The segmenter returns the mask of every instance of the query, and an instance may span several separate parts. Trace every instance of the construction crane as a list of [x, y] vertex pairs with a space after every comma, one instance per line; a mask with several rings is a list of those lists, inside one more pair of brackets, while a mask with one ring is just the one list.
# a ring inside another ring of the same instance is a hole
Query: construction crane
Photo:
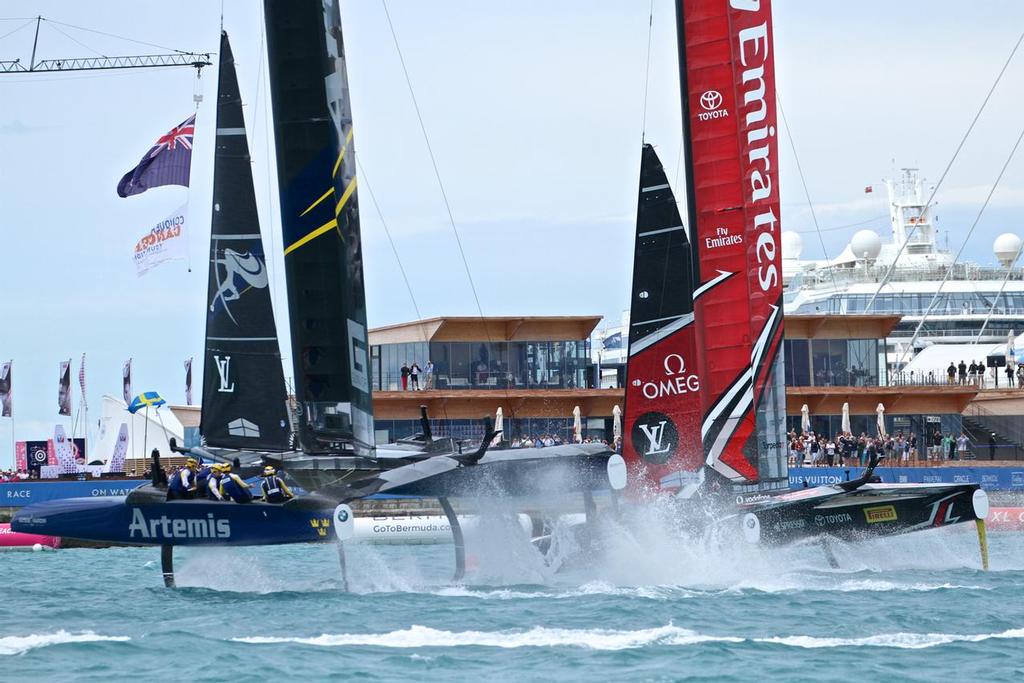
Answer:
[[196, 68], [198, 75], [203, 67], [211, 64], [210, 53], [196, 53], [176, 50], [165, 54], [107, 56], [80, 58], [48, 59], [36, 61], [40, 27], [44, 21], [105, 35], [113, 35], [46, 19], [38, 15], [34, 20], [36, 25], [31, 57], [27, 67], [20, 59], [8, 60], [0, 60], [0, 73], [23, 74], [41, 72], [98, 70], [158, 67], [189, 66]]

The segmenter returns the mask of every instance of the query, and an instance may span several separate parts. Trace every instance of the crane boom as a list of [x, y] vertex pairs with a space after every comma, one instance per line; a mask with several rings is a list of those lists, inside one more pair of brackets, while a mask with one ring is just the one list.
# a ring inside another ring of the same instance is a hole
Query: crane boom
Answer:
[[178, 53], [174, 54], [142, 55], [132, 55], [108, 57], [54, 59], [42, 60], [30, 67], [26, 67], [20, 60], [0, 61], [0, 73], [22, 73], [94, 70], [178, 66], [192, 66], [198, 69], [211, 64], [209, 53]]

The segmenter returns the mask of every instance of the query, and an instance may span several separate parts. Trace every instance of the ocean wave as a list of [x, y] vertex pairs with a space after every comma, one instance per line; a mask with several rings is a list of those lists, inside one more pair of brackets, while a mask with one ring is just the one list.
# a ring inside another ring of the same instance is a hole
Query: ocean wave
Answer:
[[0, 637], [0, 655], [18, 655], [33, 649], [55, 645], [70, 643], [97, 642], [106, 641], [129, 641], [131, 637], [123, 636], [106, 636], [87, 631], [75, 634], [61, 630], [54, 633], [46, 634], [33, 634], [25, 636], [12, 636]]
[[396, 648], [447, 647], [477, 646], [509, 649], [525, 647], [573, 647], [598, 650], [621, 650], [660, 644], [682, 645], [715, 641], [742, 642], [743, 638], [704, 635], [671, 625], [661, 627], [629, 631], [597, 629], [565, 629], [537, 627], [524, 631], [496, 631], [490, 632], [474, 631], [454, 632], [416, 625], [408, 629], [376, 634], [325, 634], [309, 638], [286, 637], [253, 637], [233, 638], [232, 641], [253, 644], [299, 644], [329, 647], [361, 645]]
[[822, 648], [864, 646], [882, 647], [904, 649], [922, 649], [957, 642], [979, 642], [991, 639], [1017, 639], [1024, 638], [1024, 629], [1010, 629], [999, 633], [965, 635], [961, 634], [953, 634], [931, 633], [927, 634], [907, 633], [881, 634], [858, 638], [838, 638], [803, 636], [778, 637], [757, 639], [758, 642], [778, 644], [802, 648]]
[[678, 586], [618, 586], [602, 581], [592, 581], [584, 584], [575, 589], [560, 591], [554, 591], [547, 587], [533, 591], [498, 588], [480, 588], [469, 586], [452, 586], [439, 589], [432, 594], [442, 597], [462, 597], [505, 600], [532, 599], [557, 600], [577, 598], [587, 596], [608, 596], [638, 598], [652, 600], [666, 600], [699, 596], [701, 592]]
[[863, 646], [908, 649], [921, 649], [959, 642], [979, 642], [991, 639], [1024, 639], [1024, 629], [1011, 629], [998, 633], [982, 634], [900, 633], [879, 634], [857, 638], [840, 638], [799, 635], [753, 638], [703, 634], [670, 624], [660, 627], [628, 631], [599, 629], [566, 629], [539, 627], [524, 630], [454, 632], [416, 625], [406, 629], [383, 633], [322, 634], [314, 637], [292, 637], [260, 636], [231, 638], [235, 642], [250, 644], [297, 644], [324, 647], [367, 646], [404, 649], [478, 646], [508, 649], [531, 647], [571, 647], [596, 650], [619, 650], [658, 646], [686, 646], [712, 642], [727, 643], [760, 643], [808, 649]]

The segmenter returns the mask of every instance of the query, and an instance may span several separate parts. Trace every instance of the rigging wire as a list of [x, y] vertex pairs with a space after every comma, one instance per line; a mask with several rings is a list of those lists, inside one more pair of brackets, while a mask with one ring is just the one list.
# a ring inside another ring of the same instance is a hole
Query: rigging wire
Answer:
[[943, 287], [948, 280], [965, 247], [969, 242], [973, 233], [1006, 171], [1014, 157], [1024, 137], [1024, 130], [1023, 128], [1012, 148], [984, 202], [977, 214], [960, 247], [955, 257], [948, 267], [943, 278], [938, 287], [934, 292], [928, 307], [918, 324], [910, 341], [904, 349], [896, 364], [897, 368], [901, 366], [907, 353], [911, 349], [918, 336], [921, 329], [937, 302]]
[[152, 47], [182, 54], [193, 54], [192, 52], [168, 47], [161, 45], [138, 40], [115, 34], [59, 21], [42, 17], [41, 20], [49, 23], [96, 34], [111, 37], [145, 46]]
[[0, 36], [0, 40], [1, 40], [29, 26], [37, 20], [34, 18], [30, 18], [27, 22], [8, 32]]
[[813, 230], [807, 230], [793, 231], [799, 234], [809, 234], [815, 232], [831, 232], [866, 225], [880, 221], [884, 219], [888, 219], [889, 215], [881, 215], [871, 218], [856, 222], [839, 225], [826, 228], [817, 228]]
[[[387, 5], [387, 0], [381, 0], [382, 6], [410, 95], [421, 131], [423, 136], [451, 227], [477, 309], [489, 346], [494, 344], [485, 317], [477, 289], [474, 282], [462, 242], [444, 186], [434, 152], [426, 129], [424, 120], [416, 97], [408, 70]], [[504, 392], [506, 401], [509, 405], [510, 413], [509, 419], [515, 419], [515, 410], [509, 400], [507, 385]]]
[[83, 48], [101, 57], [106, 58], [106, 54], [101, 53], [75, 38], [59, 28], [55, 25], [51, 27], [51, 28]]
[[434, 152], [428, 136], [423, 117], [414, 92], [409, 74], [388, 9], [386, 0], [381, 0], [382, 5], [401, 66], [430, 159], [451, 226], [471, 289], [480, 317], [484, 317], [482, 306], [472, 277], [469, 264], [463, 246], [462, 242], [444, 186]]
[[[816, 214], [796, 148], [795, 142], [788, 123], [781, 100], [776, 92], [776, 103], [778, 107], [790, 146], [801, 183], [822, 252], [826, 262], [830, 261]], [[838, 292], [838, 286], [835, 275], [834, 268], [828, 268], [833, 286]]]
[[645, 143], [648, 101], [648, 96], [650, 69], [650, 59], [653, 28], [653, 18], [654, 0], [650, 1], [648, 33], [645, 68], [642, 123], [642, 144]]
[[[925, 204], [922, 214], [928, 210], [938, 191], [989, 101], [1024, 39], [1024, 32], [1022, 32], [1014, 45], [968, 127], [958, 144], [953, 154]], [[878, 295], [888, 282], [895, 267], [907, 244], [909, 244], [917, 229], [918, 223], [913, 223], [906, 239], [900, 246], [895, 256], [878, 286], [865, 307], [865, 313], [869, 313]]]
[[365, 169], [361, 162], [358, 154], [356, 152], [355, 157], [358, 172], [361, 176], [360, 183], [366, 189], [386, 235], [397, 263], [415, 312], [417, 320], [424, 320], [422, 315], [405, 269], [390, 230], [370, 185]]

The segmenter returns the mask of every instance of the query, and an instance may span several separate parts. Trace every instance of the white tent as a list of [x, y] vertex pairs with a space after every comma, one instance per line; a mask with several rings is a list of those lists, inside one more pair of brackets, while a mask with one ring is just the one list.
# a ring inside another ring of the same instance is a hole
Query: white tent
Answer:
[[842, 408], [842, 419], [841, 430], [846, 433], [851, 433], [850, 410], [848, 402], [844, 402]]
[[810, 419], [809, 408], [807, 404], [803, 404], [801, 408], [801, 426], [802, 432], [806, 433], [811, 430], [811, 423]]
[[613, 408], [613, 438], [617, 441], [621, 440], [622, 436], [622, 409], [616, 404]]
[[573, 408], [573, 438], [576, 443], [582, 443], [582, 428], [581, 411], [578, 405]]
[[876, 408], [877, 424], [878, 436], [883, 438], [887, 435], [885, 427], [885, 422], [884, 418], [885, 412], [885, 408], [883, 404], [879, 403]]
[[184, 429], [181, 423], [169, 409], [149, 409], [147, 418], [146, 411], [141, 411], [133, 415], [127, 412], [127, 405], [122, 399], [107, 395], [102, 396], [101, 416], [99, 423], [99, 436], [95, 444], [89, 446], [90, 460], [102, 459], [105, 463], [113, 454], [117, 445], [119, 429], [122, 423], [128, 423], [128, 449], [126, 457], [130, 459], [148, 458], [151, 450], [156, 447], [164, 457], [171, 455], [169, 439], [174, 437], [179, 445], [184, 445]]

